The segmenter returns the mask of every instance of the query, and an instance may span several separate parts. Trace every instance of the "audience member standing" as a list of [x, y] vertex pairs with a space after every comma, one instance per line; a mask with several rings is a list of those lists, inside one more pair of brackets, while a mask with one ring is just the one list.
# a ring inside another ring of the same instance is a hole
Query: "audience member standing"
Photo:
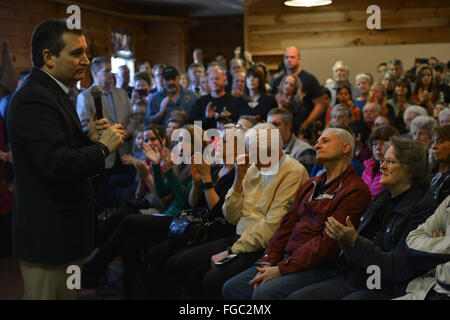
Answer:
[[175, 67], [169, 66], [164, 69], [162, 75], [164, 89], [152, 95], [147, 108], [147, 114], [145, 120], [145, 124], [155, 123], [165, 127], [170, 117], [177, 116], [181, 117], [186, 122], [190, 121], [189, 115], [191, 112], [197, 98], [196, 94], [191, 91], [192, 90], [182, 88], [179, 82], [179, 72]]
[[286, 49], [284, 56], [284, 63], [286, 70], [285, 74], [284, 74], [275, 80], [272, 86], [272, 93], [276, 94], [278, 92], [281, 81], [286, 74], [293, 74], [298, 76], [303, 83], [302, 90], [305, 95], [303, 99], [305, 104], [307, 118], [301, 123], [301, 129], [306, 128], [320, 117], [324, 110], [321, 102], [322, 90], [320, 85], [315, 76], [300, 67], [301, 59], [299, 50], [293, 46]]

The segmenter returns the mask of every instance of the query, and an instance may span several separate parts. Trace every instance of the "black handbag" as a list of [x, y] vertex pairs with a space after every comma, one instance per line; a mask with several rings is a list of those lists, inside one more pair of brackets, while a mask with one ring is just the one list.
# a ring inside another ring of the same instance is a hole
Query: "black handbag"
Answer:
[[168, 233], [169, 240], [181, 245], [194, 245], [203, 243], [207, 241], [209, 237], [209, 232], [215, 222], [209, 215], [208, 209], [202, 208], [198, 208], [196, 209], [192, 209], [184, 210], [179, 213], [173, 218], [169, 228], [169, 235]]

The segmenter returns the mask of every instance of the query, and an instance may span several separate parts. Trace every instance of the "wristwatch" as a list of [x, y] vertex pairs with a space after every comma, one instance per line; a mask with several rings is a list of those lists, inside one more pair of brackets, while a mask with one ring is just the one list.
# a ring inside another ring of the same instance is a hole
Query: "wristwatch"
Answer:
[[203, 185], [204, 190], [208, 190], [209, 189], [214, 188], [214, 184], [212, 182], [209, 182], [201, 184]]
[[105, 159], [108, 155], [109, 157], [110, 152], [107, 146], [104, 144], [100, 142], [98, 142], [96, 143], [98, 147], [99, 147], [102, 152], [104, 156]]

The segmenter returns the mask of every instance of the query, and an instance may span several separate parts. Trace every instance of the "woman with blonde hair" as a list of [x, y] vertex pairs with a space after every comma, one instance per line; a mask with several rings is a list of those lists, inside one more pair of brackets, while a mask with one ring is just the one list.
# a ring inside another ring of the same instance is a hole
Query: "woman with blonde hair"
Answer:
[[303, 101], [304, 94], [302, 91], [302, 82], [298, 76], [294, 74], [286, 74], [281, 80], [279, 87], [278, 93], [276, 96], [276, 100], [280, 108], [287, 108], [293, 115], [293, 127], [294, 133], [297, 137], [302, 123], [308, 118], [307, 110]]

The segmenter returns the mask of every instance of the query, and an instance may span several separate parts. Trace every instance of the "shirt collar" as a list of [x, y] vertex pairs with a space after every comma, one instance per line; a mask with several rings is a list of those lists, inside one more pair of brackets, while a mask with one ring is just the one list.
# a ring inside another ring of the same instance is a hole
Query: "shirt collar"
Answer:
[[43, 69], [39, 69], [44, 72], [48, 75], [60, 86], [63, 91], [67, 94], [69, 93], [69, 88], [67, 86], [57, 79], [51, 74]]

